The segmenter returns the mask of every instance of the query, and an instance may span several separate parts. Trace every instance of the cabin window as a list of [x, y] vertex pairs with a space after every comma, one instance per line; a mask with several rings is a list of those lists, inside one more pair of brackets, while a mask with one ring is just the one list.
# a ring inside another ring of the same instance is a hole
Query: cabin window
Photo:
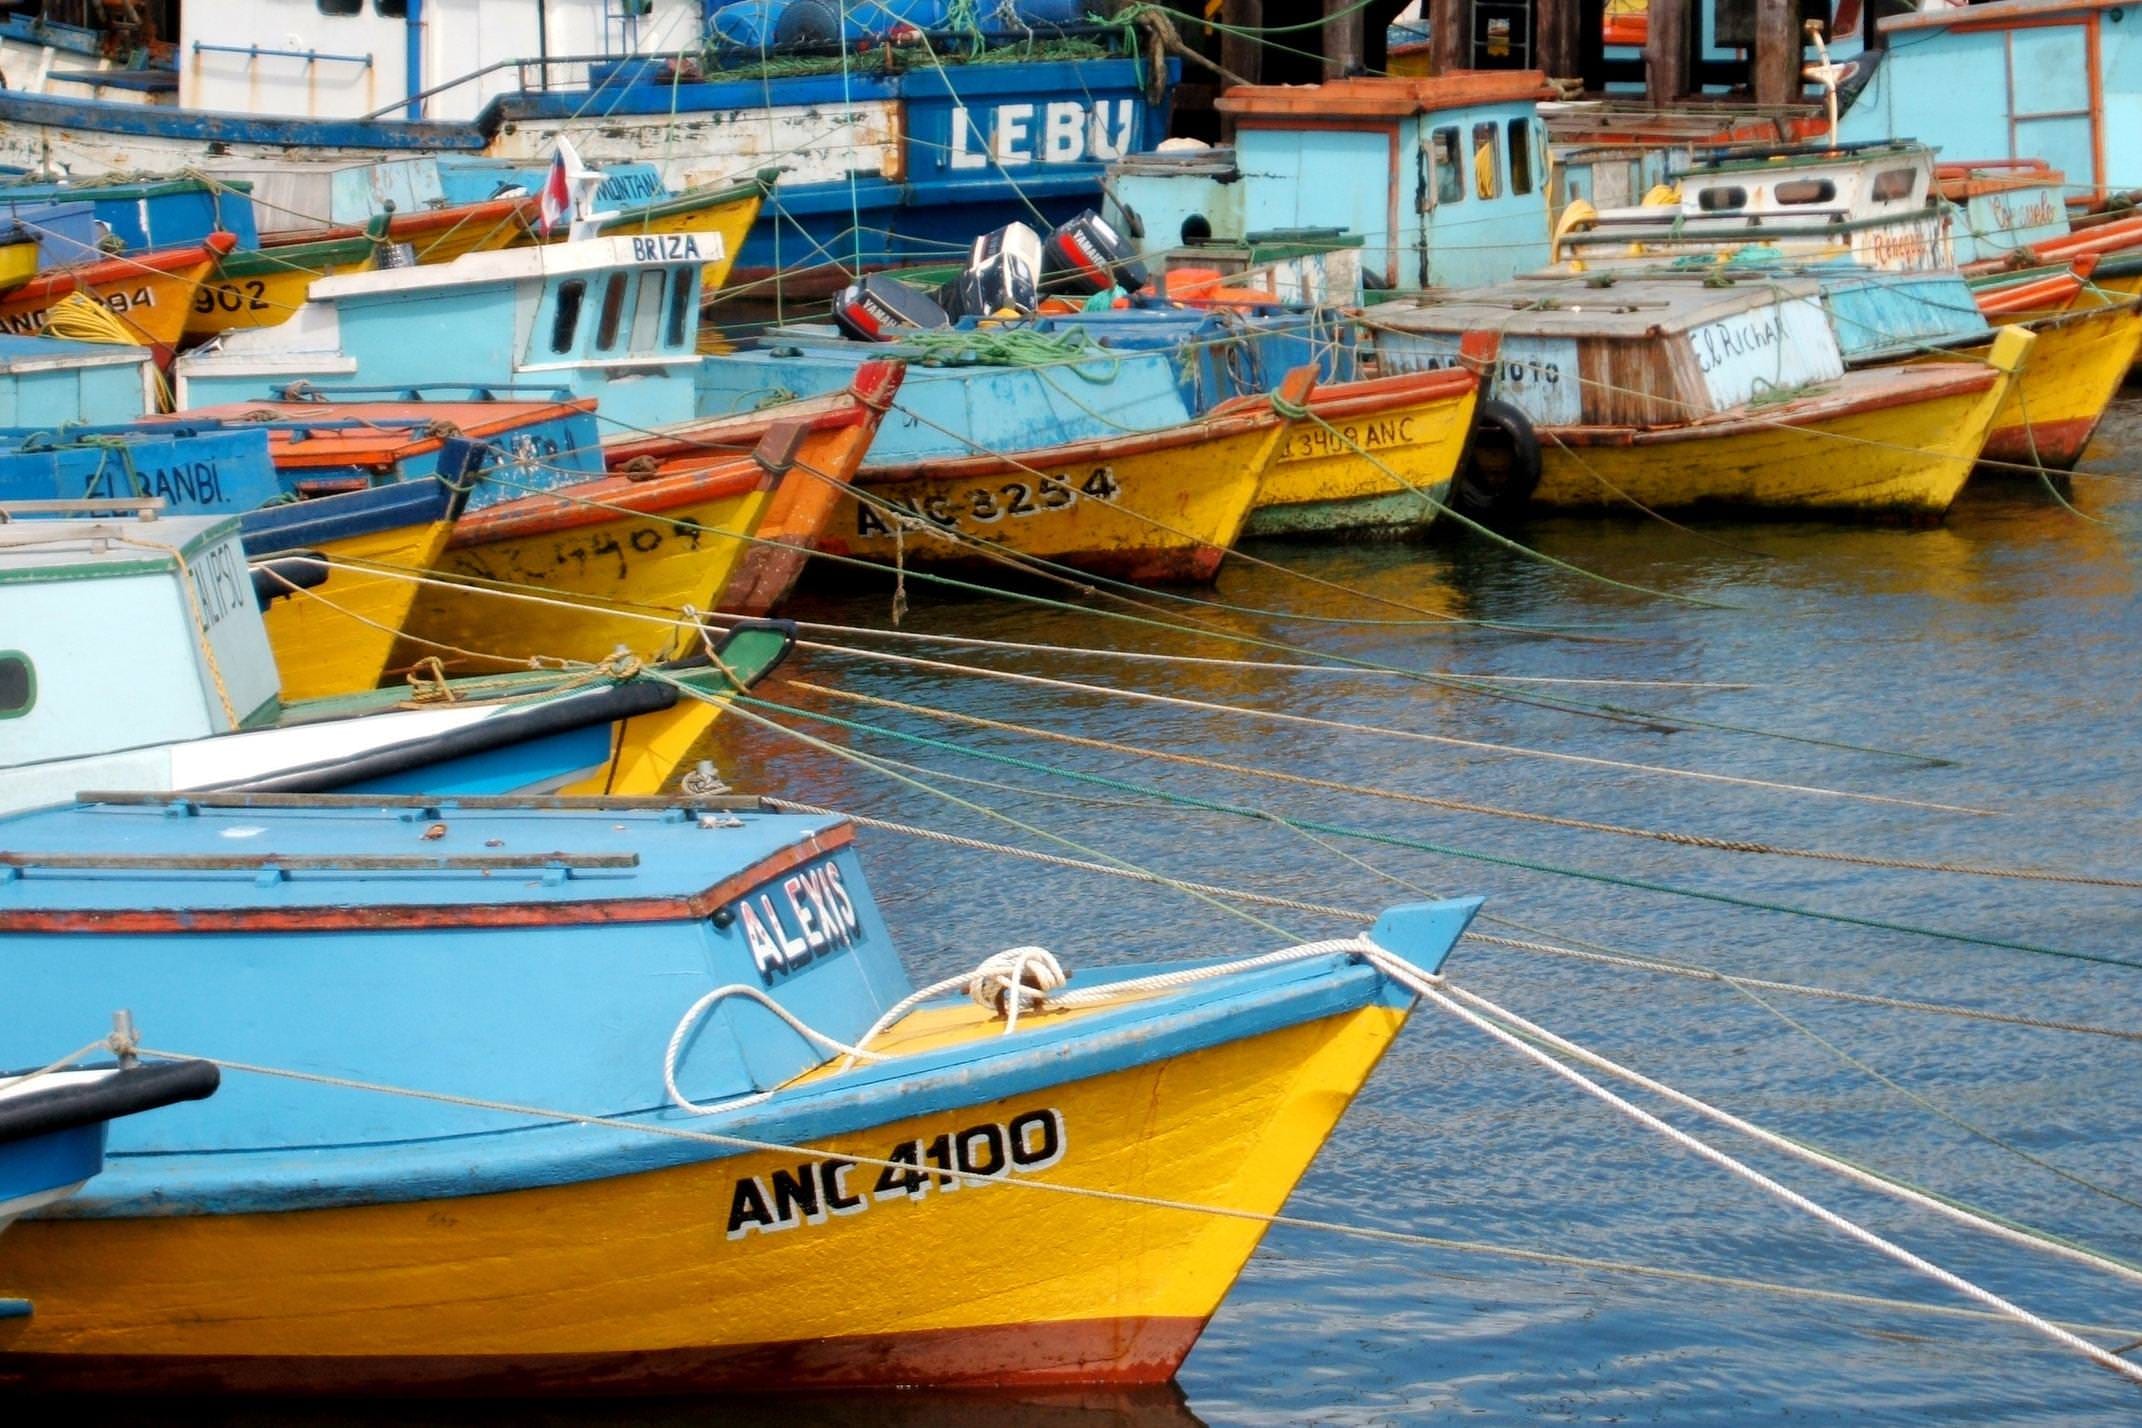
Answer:
[[1529, 121], [1524, 119], [1512, 119], [1508, 124], [1509, 191], [1514, 195], [1524, 195], [1533, 192], [1533, 168], [1531, 154], [1531, 133]]
[[1445, 127], [1433, 131], [1431, 147], [1431, 159], [1436, 172], [1436, 194], [1438, 203], [1452, 203], [1464, 199], [1463, 166], [1460, 154], [1459, 131], [1456, 127]]
[[1780, 182], [1774, 190], [1776, 201], [1781, 204], [1800, 205], [1831, 202], [1836, 196], [1835, 184], [1829, 179], [1805, 179]]
[[1698, 195], [1698, 208], [1704, 212], [1722, 212], [1742, 209], [1747, 201], [1746, 189], [1735, 186], [1704, 188]]
[[1472, 138], [1473, 148], [1474, 182], [1477, 193], [1482, 199], [1493, 199], [1501, 192], [1499, 128], [1493, 123], [1481, 123], [1474, 126]]
[[28, 713], [36, 701], [36, 683], [34, 669], [26, 655], [18, 651], [0, 651], [0, 720], [20, 717]]
[[582, 306], [585, 293], [585, 282], [575, 279], [562, 283], [558, 289], [551, 338], [552, 353], [564, 354], [573, 351], [578, 317]]
[[619, 272], [611, 274], [604, 289], [595, 342], [596, 350], [609, 351], [616, 346], [620, 333], [629, 278], [629, 273]]
[[1911, 198], [1916, 188], [1917, 170], [1912, 168], [1902, 168], [1882, 172], [1875, 177], [1872, 188], [1873, 199], [1887, 201]]
[[668, 347], [683, 348], [688, 341], [687, 330], [697, 286], [692, 268], [677, 268], [671, 288], [666, 340]]
[[643, 271], [640, 277], [631, 331], [631, 345], [634, 351], [650, 350], [655, 347], [661, 334], [665, 282], [668, 276], [667, 269], [651, 268]]
[[407, 18], [407, 0], [374, 0], [375, 13], [381, 17], [394, 18]]
[[362, 9], [362, 0], [316, 0], [319, 13], [330, 16], [354, 16], [360, 14]]

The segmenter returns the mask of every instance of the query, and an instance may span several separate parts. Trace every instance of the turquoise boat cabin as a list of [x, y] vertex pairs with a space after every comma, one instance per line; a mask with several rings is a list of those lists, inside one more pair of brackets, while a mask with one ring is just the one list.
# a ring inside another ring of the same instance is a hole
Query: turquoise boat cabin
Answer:
[[0, 334], [0, 426], [62, 425], [104, 425], [132, 421], [155, 409], [157, 376], [154, 354], [146, 348], [71, 341], [52, 337]]
[[1424, 78], [1353, 78], [1309, 86], [1238, 87], [1223, 94], [1216, 106], [1235, 125], [1232, 149], [1172, 149], [1122, 160], [1110, 169], [1108, 218], [1157, 267], [1197, 262], [1201, 244], [1240, 245], [1253, 234], [1330, 227], [1361, 237], [1361, 281], [1370, 289], [1464, 288], [1494, 282], [1548, 262], [1548, 147], [1537, 104], [1552, 92], [1536, 70]]

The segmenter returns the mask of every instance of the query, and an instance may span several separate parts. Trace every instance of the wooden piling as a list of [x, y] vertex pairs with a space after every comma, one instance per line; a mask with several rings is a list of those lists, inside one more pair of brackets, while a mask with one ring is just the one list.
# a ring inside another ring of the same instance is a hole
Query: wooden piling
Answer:
[[1326, 19], [1323, 31], [1324, 70], [1327, 78], [1337, 78], [1359, 71], [1363, 57], [1364, 12], [1357, 0], [1323, 0], [1323, 13]]
[[1803, 41], [1798, 0], [1756, 0], [1756, 23], [1752, 65], [1752, 86], [1756, 103], [1766, 106], [1782, 106], [1798, 98], [1804, 85], [1801, 76]]
[[[1254, 85], [1262, 82], [1262, 58], [1264, 47], [1258, 35], [1222, 32], [1220, 62], [1224, 69]], [[1264, 25], [1264, 0], [1224, 0], [1223, 19], [1228, 25], [1249, 31], [1256, 31]]]
[[1646, 86], [1649, 101], [1656, 106], [1674, 105], [1686, 96], [1690, 88], [1690, 56], [1688, 0], [1650, 0], [1648, 12], [1648, 35], [1645, 51]]
[[1535, 0], [1533, 19], [1535, 30], [1535, 66], [1555, 78], [1581, 77], [1584, 72], [1581, 52], [1583, 0]]
[[1431, 0], [1428, 8], [1433, 66], [1436, 73], [1443, 74], [1471, 68], [1471, 6], [1468, 0]]

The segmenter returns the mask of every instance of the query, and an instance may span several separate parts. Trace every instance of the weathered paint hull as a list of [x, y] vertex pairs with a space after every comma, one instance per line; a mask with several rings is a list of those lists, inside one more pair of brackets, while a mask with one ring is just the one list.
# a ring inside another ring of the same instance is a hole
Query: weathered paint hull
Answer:
[[[847, 1178], [859, 1208], [773, 1233], [724, 1234], [738, 1182], [795, 1170], [796, 1156], [750, 1153], [606, 1179], [447, 1199], [285, 1212], [25, 1222], [0, 1241], [0, 1281], [37, 1302], [35, 1317], [0, 1323], [0, 1383], [19, 1388], [110, 1391], [587, 1393], [933, 1385], [1000, 1388], [1163, 1382], [1172, 1375], [1263, 1234], [1257, 1221], [982, 1183], [898, 1199], [869, 1190], [877, 1169], [861, 1164]], [[809, 1143], [836, 1156], [884, 1157], [888, 1148], [1048, 1108], [1061, 1116], [1061, 1158], [1032, 1179], [1260, 1214], [1275, 1213], [1405, 1019], [1404, 1009], [1375, 1004], [1077, 1080]]]
[[729, 580], [770, 499], [775, 478], [754, 469], [687, 484], [682, 479], [643, 485], [615, 478], [509, 502], [463, 517], [414, 604], [397, 664], [436, 655], [455, 671], [518, 666], [535, 657], [601, 661], [621, 646], [642, 657], [688, 651], [697, 642], [696, 627], [680, 613], [687, 605], [706, 612]]
[[2009, 384], [2007, 376], [1988, 367], [1955, 364], [1851, 372], [1829, 393], [1750, 413], [1738, 412], [1672, 428], [1546, 428], [1541, 431], [1542, 475], [1532, 501], [1537, 508], [1634, 510], [1633, 502], [1652, 509], [1709, 508], [1841, 517], [1933, 519], [1945, 513], [1966, 480]]
[[2028, 362], [2016, 378], [1995, 417], [1982, 455], [1984, 460], [2068, 470], [2079, 461], [2142, 348], [2142, 306], [2109, 304], [2086, 289], [2071, 311], [2025, 322], [2036, 337]]
[[1065, 567], [1133, 582], [1202, 583], [1211, 581], [1242, 528], [1286, 426], [1267, 403], [1261, 408], [1156, 432], [1072, 444], [1043, 451], [928, 461], [912, 466], [864, 470], [853, 482], [859, 495], [843, 501], [820, 547], [828, 553], [890, 563], [956, 566], [995, 574]]
[[[463, 515], [412, 613], [400, 660], [437, 654], [451, 666], [481, 668], [544, 657], [600, 661], [622, 646], [638, 655], [696, 650], [699, 630], [686, 611], [759, 615], [776, 607], [791, 589], [834, 503], [822, 489], [843, 490], [867, 451], [899, 371], [893, 367], [841, 404], [811, 403], [805, 415], [784, 420], [778, 408], [763, 415], [740, 456], [721, 452], [508, 501]], [[765, 547], [769, 519], [781, 544]]]
[[262, 616], [282, 679], [282, 696], [286, 702], [331, 697], [377, 688], [396, 668], [393, 653], [422, 587], [410, 576], [429, 573], [445, 549], [454, 522], [441, 520], [321, 543], [311, 547], [336, 564], [328, 581], [317, 588], [295, 591], [267, 606]]
[[1415, 398], [1393, 405], [1382, 394], [1424, 384], [1417, 376], [1348, 385], [1349, 396], [1328, 401], [1312, 398], [1310, 409], [1331, 427], [1310, 421], [1292, 424], [1261, 484], [1244, 533], [1249, 536], [1314, 535], [1367, 530], [1401, 535], [1424, 530], [1433, 520], [1466, 449], [1477, 400], [1477, 384], [1462, 370], [1451, 370]]

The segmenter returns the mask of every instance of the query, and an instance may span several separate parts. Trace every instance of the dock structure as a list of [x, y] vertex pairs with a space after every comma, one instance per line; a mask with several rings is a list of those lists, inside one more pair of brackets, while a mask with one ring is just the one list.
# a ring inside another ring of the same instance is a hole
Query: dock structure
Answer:
[[[1541, 70], [1588, 93], [1602, 93], [1610, 81], [1641, 81], [1651, 105], [1676, 105], [1721, 84], [1762, 106], [1789, 105], [1802, 97], [1807, 20], [1831, 21], [1824, 0], [1707, 0], [1713, 12], [1707, 28], [1696, 0], [1650, 0], [1641, 60], [1609, 57], [1603, 30], [1604, 0], [1426, 0], [1430, 63], [1434, 72], [1504, 68]], [[1298, 83], [1388, 70], [1386, 28], [1406, 7], [1406, 0], [1382, 0], [1359, 7], [1346, 0], [1225, 0], [1217, 16], [1230, 28], [1219, 36], [1218, 63], [1228, 74], [1250, 83]], [[1313, 22], [1325, 19], [1316, 41], [1275, 48], [1259, 32]]]

